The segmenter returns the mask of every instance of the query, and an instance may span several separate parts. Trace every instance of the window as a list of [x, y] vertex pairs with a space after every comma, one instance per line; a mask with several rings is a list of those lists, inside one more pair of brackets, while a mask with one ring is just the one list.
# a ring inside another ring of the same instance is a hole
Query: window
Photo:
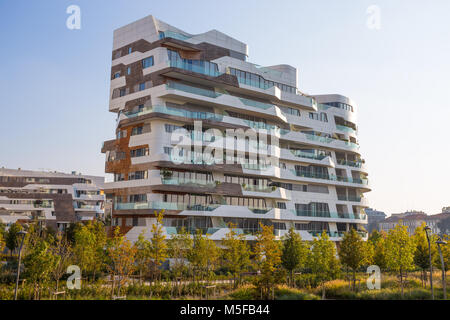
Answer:
[[322, 112], [321, 114], [320, 112], [320, 121], [324, 122], [328, 122], [327, 115], [327, 114]]
[[149, 154], [149, 149], [147, 148], [142, 148], [138, 149], [132, 150], [130, 152], [130, 156], [133, 158], [137, 157], [148, 156]]
[[132, 225], [134, 226], [138, 226], [138, 217], [133, 217], [133, 220]]
[[120, 72], [118, 72], [114, 74], [114, 79], [116, 79], [120, 77]]
[[282, 209], [286, 209], [286, 203], [282, 202], [277, 202], [277, 208]]
[[170, 147], [164, 147], [164, 153], [168, 155], [171, 155], [172, 149], [174, 148]]
[[165, 33], [163, 31], [159, 31], [159, 39], [164, 39], [165, 37]]
[[309, 118], [315, 120], [319, 120], [319, 116], [318, 113], [314, 113], [310, 112], [309, 114]]
[[126, 95], [126, 88], [122, 88], [121, 90], [120, 88], [119, 96], [122, 97]]
[[131, 67], [128, 67], [127, 70], [127, 74], [130, 75], [131, 73]]
[[167, 133], [171, 133], [176, 130], [179, 129], [181, 129], [181, 127], [176, 125], [166, 124], [165, 125], [165, 130]]
[[132, 47], [129, 47], [128, 50], [128, 54], [131, 54], [132, 52]]
[[279, 89], [283, 91], [292, 93], [296, 94], [296, 89], [295, 87], [267, 80], [257, 74], [255, 74], [233, 68], [229, 68], [230, 70], [230, 74], [236, 76], [239, 82], [264, 89], [267, 89], [274, 86], [278, 87]]
[[142, 68], [144, 69], [150, 67], [154, 65], [154, 60], [153, 56], [146, 58], [142, 60]]
[[139, 86], [139, 91], [141, 91], [145, 90], [145, 83], [140, 83]]
[[137, 172], [132, 172], [128, 174], [128, 180], [137, 180], [146, 179], [147, 177], [147, 171], [135, 171]]
[[136, 127], [132, 128], [132, 131], [131, 136], [139, 135], [143, 133], [143, 126], [138, 126], [140, 127]]

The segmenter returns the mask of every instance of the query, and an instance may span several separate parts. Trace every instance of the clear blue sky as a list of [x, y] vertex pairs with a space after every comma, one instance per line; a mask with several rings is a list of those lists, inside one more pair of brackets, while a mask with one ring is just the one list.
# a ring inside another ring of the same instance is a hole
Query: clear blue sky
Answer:
[[[361, 150], [366, 161], [373, 190], [368, 196], [373, 207], [391, 213], [417, 209], [432, 213], [440, 212], [441, 207], [450, 205], [449, 137], [450, 99], [449, 90], [450, 58], [450, 1], [350, 1], [261, 1], [210, 1], [91, 0], [54, 1], [2, 0], [0, 4], [1, 84], [0, 166], [33, 169], [43, 168], [69, 172], [75, 170], [88, 174], [104, 175], [104, 156], [100, 152], [101, 142], [113, 138], [115, 116], [108, 112], [109, 78], [111, 62], [112, 34], [114, 29], [150, 14], [189, 33], [201, 33], [214, 28], [250, 45], [250, 61], [262, 65], [289, 64], [299, 68], [300, 90], [312, 94], [339, 93], [352, 97], [359, 105], [359, 127]], [[66, 25], [66, 8], [73, 4], [81, 6], [82, 30], [67, 30]], [[366, 25], [367, 7], [376, 4], [381, 10], [381, 30], [370, 30]]]

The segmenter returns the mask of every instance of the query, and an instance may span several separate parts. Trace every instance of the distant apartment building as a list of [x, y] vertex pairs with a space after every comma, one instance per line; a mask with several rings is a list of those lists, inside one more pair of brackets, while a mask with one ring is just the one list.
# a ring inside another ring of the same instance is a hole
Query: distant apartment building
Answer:
[[384, 212], [372, 209], [373, 208], [367, 208], [366, 207], [365, 212], [367, 214], [368, 220], [367, 231], [370, 233], [374, 231], [375, 230], [380, 231], [379, 224], [381, 222], [385, 220], [387, 215]]
[[105, 197], [103, 191], [104, 177], [80, 175], [74, 172], [70, 174], [55, 172], [17, 170], [0, 168], [0, 222], [9, 225], [16, 222], [23, 223], [34, 221], [39, 221], [55, 229], [64, 230], [68, 224], [80, 221], [91, 220], [95, 218], [103, 218]]
[[408, 211], [404, 213], [397, 214], [393, 214], [389, 217], [383, 221], [379, 223], [381, 231], [387, 232], [392, 229], [402, 220], [402, 225], [407, 226], [408, 232], [412, 235], [416, 229], [424, 223], [432, 229], [432, 233], [437, 234], [441, 234], [441, 232], [448, 232], [442, 229], [441, 224], [444, 220], [450, 219], [450, 215], [449, 211], [443, 208], [443, 212], [438, 214], [432, 215], [428, 215], [421, 211]]
[[[283, 236], [291, 226], [307, 241], [326, 230], [333, 241], [340, 241], [344, 233], [353, 227], [365, 237], [367, 220], [364, 208], [369, 207], [365, 193], [370, 191], [367, 168], [359, 150], [357, 130], [357, 105], [350, 98], [340, 95], [307, 95], [298, 90], [298, 69], [284, 64], [264, 67], [248, 62], [248, 45], [215, 30], [193, 35], [149, 16], [114, 31], [109, 111], [117, 114], [115, 138], [104, 143], [102, 151], [106, 156], [106, 172], [114, 175], [114, 181], [105, 185], [105, 193], [112, 202], [113, 223], [131, 240], [136, 240], [141, 231], [149, 230], [154, 221], [154, 211], [164, 210], [164, 232], [169, 238], [183, 227], [192, 232], [199, 230], [217, 240], [223, 239], [231, 222], [250, 240], [263, 224], [273, 226], [276, 236]], [[211, 154], [217, 162], [210, 162], [205, 156], [211, 143], [218, 147]], [[238, 130], [251, 132], [244, 137], [237, 135]], [[229, 130], [235, 134], [230, 139]]]

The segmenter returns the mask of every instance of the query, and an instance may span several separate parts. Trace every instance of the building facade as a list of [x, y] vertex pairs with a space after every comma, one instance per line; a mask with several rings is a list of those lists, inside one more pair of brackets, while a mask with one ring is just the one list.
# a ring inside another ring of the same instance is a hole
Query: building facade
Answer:
[[367, 214], [368, 220], [367, 231], [370, 233], [375, 230], [380, 231], [379, 223], [385, 220], [387, 215], [384, 212], [372, 209], [373, 208], [366, 208], [365, 210], [366, 216]]
[[190, 34], [149, 16], [114, 31], [109, 111], [117, 114], [115, 139], [103, 142], [102, 152], [106, 155], [105, 172], [114, 175], [114, 181], [105, 185], [105, 193], [112, 202], [113, 224], [120, 227], [130, 240], [135, 240], [143, 230], [147, 236], [154, 221], [154, 212], [164, 209], [164, 231], [169, 238], [183, 227], [193, 232], [200, 229], [214, 240], [223, 239], [231, 222], [251, 240], [261, 224], [273, 225], [276, 236], [282, 236], [292, 226], [305, 240], [311, 240], [325, 229], [333, 241], [339, 241], [345, 231], [355, 227], [364, 237], [367, 220], [364, 210], [368, 205], [365, 193], [370, 191], [365, 163], [360, 154], [357, 134], [356, 105], [351, 99], [341, 95], [305, 95], [298, 90], [297, 69], [288, 65], [261, 66], [248, 62], [248, 45], [215, 30], [196, 35]]
[[9, 225], [16, 222], [23, 223], [34, 221], [39, 221], [54, 229], [64, 231], [68, 224], [80, 221], [91, 220], [95, 218], [103, 218], [103, 208], [105, 196], [103, 191], [104, 177], [88, 176], [74, 173], [70, 174], [65, 173], [7, 169], [1, 168], [0, 173], [0, 222]]
[[432, 215], [428, 215], [421, 211], [408, 211], [404, 213], [397, 214], [393, 214], [389, 217], [383, 221], [379, 223], [380, 229], [386, 233], [393, 229], [400, 223], [404, 226], [407, 226], [408, 231], [410, 235], [414, 234], [415, 230], [419, 227], [424, 223], [431, 228], [432, 233], [440, 235], [444, 233], [448, 234], [448, 228], [447, 226], [450, 221], [450, 213], [444, 207], [441, 213]]

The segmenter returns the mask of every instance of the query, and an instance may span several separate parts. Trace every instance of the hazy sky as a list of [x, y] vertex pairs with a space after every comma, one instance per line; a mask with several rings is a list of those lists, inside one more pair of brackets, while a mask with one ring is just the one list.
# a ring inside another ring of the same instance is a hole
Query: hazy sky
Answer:
[[[420, 1], [341, 1], [273, 1], [246, 1], [95, 0], [45, 0], [40, 1], [2, 0], [0, 4], [1, 76], [0, 166], [29, 169], [50, 169], [68, 172], [75, 170], [87, 174], [104, 175], [104, 155], [100, 153], [102, 141], [114, 138], [115, 116], [108, 112], [109, 83], [113, 30], [150, 14], [189, 33], [202, 33], [214, 28], [248, 44], [250, 48], [249, 61], [262, 65], [289, 64], [299, 69], [299, 89], [310, 94], [339, 93], [353, 98], [359, 105], [359, 128], [361, 151], [368, 167], [372, 191], [368, 196], [371, 206], [390, 214], [412, 209], [422, 210], [431, 214], [438, 213], [442, 207], [450, 205], [449, 131], [450, 107], [450, 0]], [[81, 7], [81, 30], [66, 29], [66, 8], [73, 3]], [[368, 29], [366, 8], [375, 4], [380, 10], [380, 30]]]

